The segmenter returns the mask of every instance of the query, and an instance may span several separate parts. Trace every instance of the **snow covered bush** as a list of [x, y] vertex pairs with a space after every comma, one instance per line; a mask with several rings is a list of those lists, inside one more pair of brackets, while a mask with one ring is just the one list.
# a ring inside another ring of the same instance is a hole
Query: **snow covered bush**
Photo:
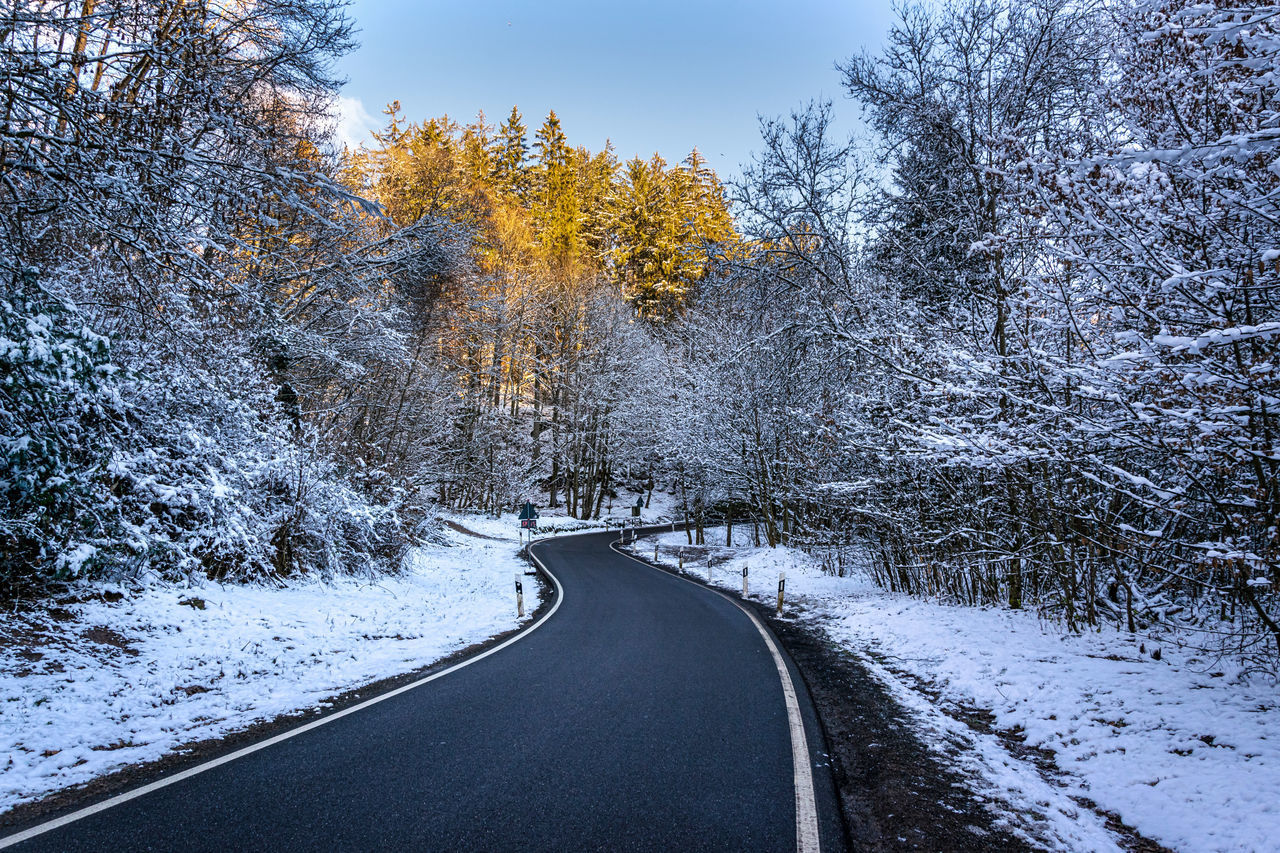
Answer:
[[2, 582], [10, 593], [44, 580], [88, 574], [118, 577], [152, 574], [175, 579], [194, 573], [229, 579], [261, 578], [318, 569], [329, 573], [396, 568], [409, 534], [398, 512], [407, 502], [402, 489], [384, 489], [376, 502], [358, 482], [348, 480], [313, 440], [309, 442], [277, 400], [278, 389], [263, 378], [261, 366], [245, 356], [221, 358], [216, 372], [178, 361], [142, 360], [128, 343], [120, 352], [134, 367], [124, 371], [114, 362], [108, 339], [89, 330], [87, 315], [40, 284], [32, 271], [6, 280], [14, 284], [0, 301], [0, 439], [3, 455], [0, 555], [4, 566]]
[[40, 577], [73, 576], [99, 560], [98, 550], [117, 532], [109, 508], [103, 505], [108, 495], [103, 478], [109, 462], [111, 441], [123, 429], [123, 412], [107, 339], [91, 331], [75, 306], [52, 295], [41, 285], [34, 270], [0, 270], [5, 287], [0, 296], [0, 586], [10, 592]]

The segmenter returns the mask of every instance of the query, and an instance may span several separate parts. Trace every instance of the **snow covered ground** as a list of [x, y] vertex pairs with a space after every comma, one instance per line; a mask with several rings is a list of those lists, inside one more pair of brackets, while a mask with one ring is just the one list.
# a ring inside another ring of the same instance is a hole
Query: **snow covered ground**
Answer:
[[[569, 517], [563, 505], [555, 509], [538, 506], [538, 538], [559, 533], [609, 529], [638, 523], [630, 512], [639, 494], [623, 492], [609, 505], [602, 507], [600, 518], [585, 520]], [[504, 513], [499, 519], [488, 516], [445, 516], [480, 534], [515, 538], [519, 528], [516, 513]], [[676, 498], [669, 494], [655, 490], [647, 507], [642, 508], [638, 524], [642, 526], [671, 521], [677, 515]]]
[[[1089, 801], [1162, 844], [1179, 851], [1255, 851], [1276, 849], [1280, 820], [1280, 692], [1274, 684], [1243, 682], [1229, 661], [1205, 660], [1171, 642], [1133, 636], [1111, 629], [1075, 636], [1029, 612], [949, 606], [887, 593], [861, 577], [831, 578], [803, 555], [786, 549], [713, 547], [696, 558], [683, 533], [659, 535], [662, 562], [673, 565], [681, 548], [687, 552], [685, 570], [706, 580], [709, 554], [712, 583], [741, 592], [741, 566], [748, 565], [752, 596], [773, 602], [779, 573], [785, 570], [788, 613], [817, 625], [862, 657], [896, 697], [917, 715], [923, 736], [976, 780], [974, 791], [1015, 831], [1056, 849], [1098, 851], [1118, 848], [1102, 817], [1082, 803]], [[1044, 775], [1026, 750], [1009, 750], [1007, 738], [979, 732], [957, 719], [978, 708], [992, 712], [995, 730], [1020, 734], [1027, 746], [1050, 752], [1059, 771]], [[655, 536], [641, 539], [635, 550], [652, 559]], [[709, 531], [709, 541], [723, 543], [723, 531]]]
[[[0, 811], [134, 763], [156, 759], [188, 742], [217, 737], [284, 713], [321, 706], [330, 697], [363, 684], [425, 666], [457, 650], [517, 626], [513, 574], [528, 567], [517, 555], [515, 522], [510, 518], [484, 532], [504, 538], [495, 542], [450, 532], [450, 547], [434, 546], [413, 551], [402, 576], [367, 579], [305, 580], [280, 589], [207, 583], [189, 588], [162, 586], [120, 591], [43, 613], [0, 614], [0, 757]], [[535, 609], [540, 582], [524, 577], [527, 613]], [[83, 597], [103, 590], [85, 588]]]

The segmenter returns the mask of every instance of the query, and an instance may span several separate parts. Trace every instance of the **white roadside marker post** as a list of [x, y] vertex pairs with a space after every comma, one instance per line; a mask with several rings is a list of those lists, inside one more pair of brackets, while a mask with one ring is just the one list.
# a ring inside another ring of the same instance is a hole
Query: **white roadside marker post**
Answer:
[[742, 571], [742, 595], [744, 599], [748, 597], [748, 566], [744, 564]]
[[682, 548], [678, 555], [678, 571], [683, 574], [684, 564], [684, 552]]
[[517, 603], [518, 617], [523, 618], [525, 614], [522, 585], [519, 574], [517, 574], [515, 578], [515, 583]]
[[653, 559], [656, 564], [659, 560], [659, 546], [655, 541], [654, 550], [654, 555]]
[[781, 616], [783, 609], [785, 582], [785, 572], [780, 572], [778, 584], [777, 603], [777, 615]]
[[707, 571], [707, 582], [709, 586], [712, 582], [712, 562], [708, 554]]

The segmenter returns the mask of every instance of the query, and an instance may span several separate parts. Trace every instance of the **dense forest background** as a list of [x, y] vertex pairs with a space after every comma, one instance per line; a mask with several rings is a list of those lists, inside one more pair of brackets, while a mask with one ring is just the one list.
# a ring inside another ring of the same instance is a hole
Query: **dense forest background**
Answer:
[[970, 603], [1042, 608], [1073, 627], [1177, 622], [1205, 643], [1257, 661], [1280, 655], [1277, 289], [1280, 284], [1280, 49], [1274, 8], [1245, 2], [977, 0], [905, 7], [881, 54], [844, 60], [838, 70], [868, 129], [855, 141], [838, 136], [824, 102], [763, 123], [760, 155], [725, 187], [695, 151], [680, 164], [573, 148], [553, 112], [532, 133], [517, 108], [500, 122], [405, 118], [393, 104], [373, 146], [344, 152], [332, 143], [333, 60], [352, 47], [352, 23], [337, 0], [74, 0], [3, 0], [0, 9], [0, 553], [7, 596], [65, 577], [276, 578], [299, 572], [392, 571], [440, 506], [496, 512], [529, 498], [590, 518], [613, 498], [667, 487], [692, 521], [731, 518], [736, 534], [810, 549], [838, 573], [857, 561], [889, 588]]

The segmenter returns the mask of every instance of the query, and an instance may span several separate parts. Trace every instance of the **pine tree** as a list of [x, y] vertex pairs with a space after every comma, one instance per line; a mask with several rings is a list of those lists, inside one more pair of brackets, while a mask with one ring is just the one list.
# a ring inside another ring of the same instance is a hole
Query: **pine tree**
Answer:
[[626, 165], [625, 176], [615, 195], [611, 223], [615, 243], [611, 251], [616, 279], [640, 315], [656, 320], [674, 317], [689, 303], [694, 285], [705, 276], [708, 252], [734, 239], [735, 234], [720, 183], [695, 148], [681, 167], [670, 168], [658, 154], [647, 161], [635, 158]]
[[565, 282], [573, 278], [582, 248], [579, 224], [579, 205], [576, 176], [572, 161], [572, 154], [556, 113], [552, 110], [536, 135], [535, 195], [533, 213], [544, 258], [555, 274]]
[[580, 232], [583, 245], [583, 261], [594, 272], [604, 267], [606, 257], [613, 243], [610, 225], [612, 220], [611, 209], [617, 179], [618, 165], [611, 143], [606, 142], [605, 150], [594, 154], [584, 148], [576, 149], [573, 157], [578, 191]]
[[627, 163], [623, 182], [615, 197], [613, 228], [617, 245], [613, 253], [616, 276], [625, 294], [642, 316], [658, 317], [668, 313], [675, 269], [674, 247], [676, 210], [669, 190], [664, 161], [656, 153], [649, 161], [634, 158]]
[[567, 166], [569, 157], [569, 149], [567, 145], [567, 138], [563, 130], [559, 118], [552, 109], [543, 124], [536, 133], [536, 141], [534, 145], [538, 165], [544, 170], [549, 170], [557, 166]]
[[509, 118], [499, 126], [493, 158], [493, 180], [499, 190], [509, 194], [522, 201], [526, 199], [529, 188], [529, 178], [527, 170], [528, 149], [527, 130], [517, 106], [513, 106]]

